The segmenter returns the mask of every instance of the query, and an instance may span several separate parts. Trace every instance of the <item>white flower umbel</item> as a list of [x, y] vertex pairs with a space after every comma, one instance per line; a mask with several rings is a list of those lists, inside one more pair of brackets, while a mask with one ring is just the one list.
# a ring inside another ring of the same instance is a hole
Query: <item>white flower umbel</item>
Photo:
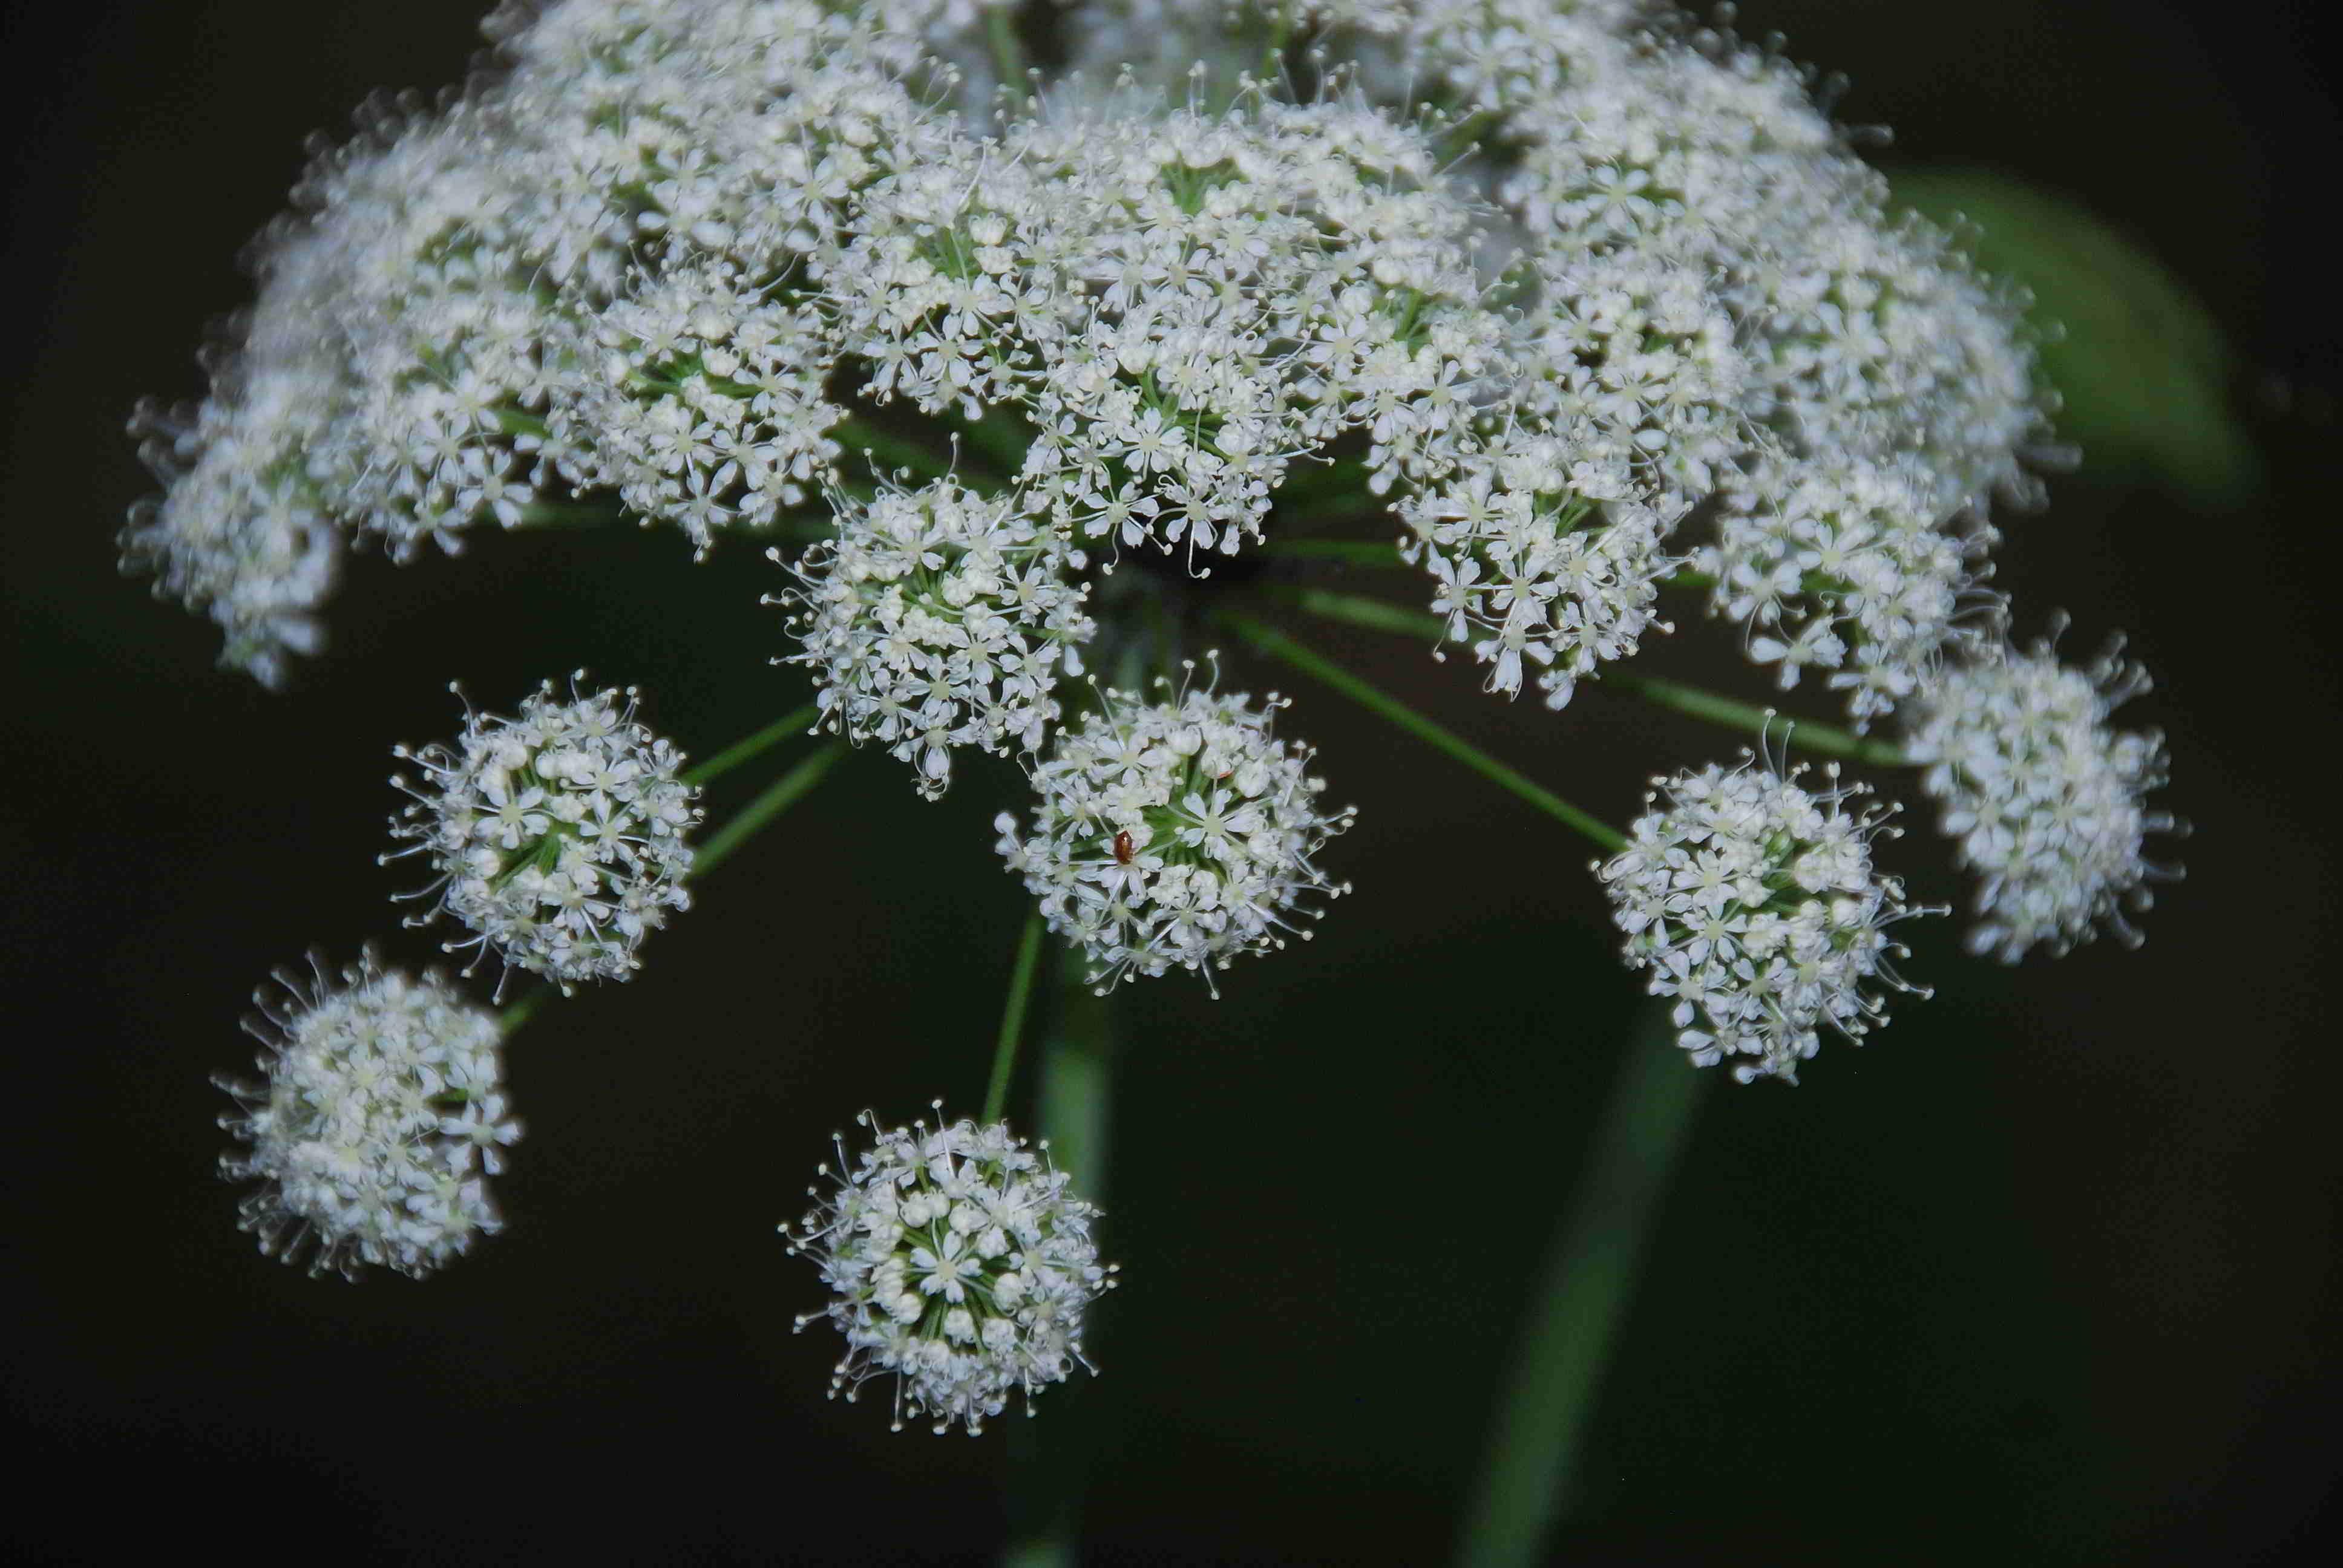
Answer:
[[1009, 812], [997, 817], [998, 848], [1037, 899], [1048, 925], [1084, 949], [1102, 993], [1130, 975], [1156, 976], [1176, 966], [1212, 976], [1243, 953], [1263, 954], [1284, 946], [1284, 933], [1311, 936], [1292, 920], [1323, 914], [1301, 906], [1305, 896], [1336, 897], [1349, 889], [1329, 881], [1312, 860], [1325, 840], [1350, 827], [1355, 809], [1324, 814], [1316, 802], [1324, 782], [1308, 776], [1311, 749], [1272, 738], [1272, 713], [1285, 703], [1191, 689], [1176, 699], [1146, 706], [1135, 694], [1107, 691], [1079, 729], [1065, 730], [1032, 776], [1039, 800], [1030, 835]]
[[2143, 937], [2125, 918], [2150, 907], [2149, 880], [2177, 879], [2179, 869], [2154, 864], [2142, 856], [2146, 834], [2181, 830], [2175, 818], [2145, 809], [2145, 795], [2167, 782], [2167, 756], [2160, 733], [2117, 731], [2109, 721], [2114, 709], [2151, 685], [2141, 667], [2120, 659], [2117, 648], [2084, 668], [2060, 664], [2047, 641], [2022, 653], [2003, 643], [1987, 644], [1966, 662], [1937, 669], [1906, 707], [1906, 755], [1926, 767], [1922, 787], [1942, 804], [1941, 828], [1956, 841], [1956, 859], [1981, 877], [1967, 946], [2013, 963], [2038, 944], [2056, 955], [2105, 931], [2135, 947]]
[[1993, 604], [1976, 579], [1980, 559], [1996, 535], [1990, 526], [1963, 513], [1948, 517], [1925, 467], [1911, 457], [1878, 463], [1850, 457], [1814, 462], [1765, 460], [1745, 487], [1735, 487], [1721, 514], [1719, 544], [1698, 554], [1697, 564], [1715, 579], [1710, 609], [1745, 623], [1751, 658], [1776, 666], [1780, 688], [1789, 690], [1807, 668], [1827, 671], [1826, 685], [1845, 691], [1858, 730], [1910, 693], [1954, 631], [1956, 617]]
[[885, 488], [867, 506], [839, 498], [838, 538], [809, 549], [795, 571], [801, 586], [772, 600], [793, 608], [805, 650], [782, 660], [813, 667], [825, 726], [857, 742], [875, 738], [913, 769], [920, 791], [933, 799], [949, 785], [951, 749], [971, 745], [1003, 755], [1014, 746], [1035, 752], [1061, 711], [1053, 693], [1060, 677], [1081, 672], [1078, 647], [1096, 629], [1082, 609], [1087, 590], [1065, 580], [1086, 558], [1050, 526], [1025, 514], [1017, 496], [983, 497], [947, 478], [913, 491]]
[[1752, 371], [1735, 339], [1735, 327], [1699, 268], [1635, 253], [1587, 256], [1559, 247], [1539, 254], [1533, 268], [1541, 305], [1515, 320], [1507, 362], [1523, 382], [1509, 393], [1513, 407], [1569, 437], [1574, 460], [1627, 465], [1680, 510], [1716, 487], [1719, 473], [1752, 444], [1745, 404]]
[[938, 1101], [938, 1124], [881, 1130], [870, 1111], [857, 1119], [876, 1139], [850, 1165], [840, 1140], [837, 1165], [820, 1168], [835, 1190], [809, 1189], [817, 1204], [794, 1229], [781, 1225], [791, 1252], [812, 1255], [835, 1297], [824, 1311], [799, 1315], [797, 1328], [826, 1315], [847, 1339], [848, 1352], [834, 1371], [830, 1393], [852, 1400], [870, 1377], [895, 1373], [894, 1429], [901, 1430], [906, 1416], [929, 1418], [938, 1434], [958, 1421], [973, 1435], [1021, 1388], [1031, 1414], [1033, 1393], [1084, 1366], [1081, 1327], [1089, 1305], [1115, 1282], [1113, 1265], [1101, 1265], [1090, 1231], [1099, 1211], [1068, 1191], [1068, 1177], [1004, 1124], [942, 1123]]
[[286, 997], [256, 993], [264, 1015], [245, 1026], [269, 1049], [258, 1060], [262, 1082], [214, 1079], [241, 1107], [219, 1122], [250, 1148], [221, 1157], [223, 1178], [266, 1183], [240, 1204], [240, 1227], [257, 1235], [262, 1252], [293, 1261], [306, 1251], [313, 1277], [333, 1268], [353, 1281], [371, 1263], [419, 1278], [468, 1250], [475, 1237], [500, 1227], [484, 1178], [503, 1170], [503, 1150], [520, 1135], [502, 1093], [498, 1027], [493, 1016], [467, 1003], [434, 974], [418, 980], [379, 967], [370, 952], [332, 981], [313, 958], [310, 977], [279, 973]]
[[1837, 784], [1835, 766], [1825, 770], [1829, 787], [1816, 793], [1753, 759], [1730, 771], [1715, 766], [1656, 780], [1667, 802], [1635, 820], [1629, 847], [1596, 869], [1611, 897], [1630, 966], [1650, 970], [1649, 993], [1672, 998], [1679, 1045], [1702, 1067], [1735, 1057], [1737, 1081], [1775, 1076], [1795, 1083], [1797, 1064], [1815, 1054], [1825, 1025], [1855, 1042], [1887, 1017], [1874, 982], [1926, 994], [1897, 979], [1888, 962], [1905, 951], [1884, 934], [1888, 924], [1918, 911], [1905, 904], [1900, 881], [1875, 872], [1869, 843], [1885, 829], [1878, 811], [1850, 815], [1841, 805], [1865, 787]]
[[811, 310], [775, 290], [746, 286], [729, 263], [704, 256], [635, 279], [635, 291], [585, 324], [568, 372], [549, 379], [548, 442], [562, 475], [578, 490], [608, 487], [648, 527], [669, 521], [683, 530], [704, 558], [719, 528], [769, 527], [781, 510], [800, 505], [813, 486], [832, 477], [831, 465], [843, 449], [827, 432], [844, 414], [821, 394], [830, 352]]
[[1445, 485], [1427, 495], [1407, 498], [1396, 509], [1413, 532], [1402, 548], [1421, 557], [1438, 584], [1432, 608], [1444, 618], [1444, 639], [1470, 646], [1476, 660], [1491, 667], [1487, 688], [1513, 697], [1531, 668], [1550, 709], [1566, 706], [1579, 679], [1595, 674], [1601, 663], [1633, 655], [1645, 631], [1672, 629], [1653, 614], [1658, 583], [1684, 563], [1664, 548], [1674, 515], [1635, 499], [1624, 466], [1574, 460], [1574, 447], [1552, 437], [1507, 437], [1468, 459]]
[[635, 689], [576, 697], [558, 699], [549, 680], [524, 702], [517, 719], [470, 712], [456, 744], [394, 753], [425, 769], [421, 783], [392, 779], [415, 800], [391, 819], [393, 837], [413, 841], [401, 854], [426, 854], [438, 879], [414, 897], [437, 893], [438, 908], [477, 934], [447, 948], [496, 951], [508, 965], [544, 975], [568, 991], [580, 980], [630, 978], [641, 937], [690, 903], [683, 880], [693, 859], [684, 834], [700, 819], [697, 788], [677, 777], [682, 759], [671, 743], [634, 722]]

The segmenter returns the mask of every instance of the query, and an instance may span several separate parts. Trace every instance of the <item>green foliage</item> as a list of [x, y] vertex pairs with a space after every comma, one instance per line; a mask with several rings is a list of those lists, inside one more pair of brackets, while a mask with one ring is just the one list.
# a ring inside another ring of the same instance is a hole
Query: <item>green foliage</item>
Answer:
[[1953, 166], [1895, 171], [1891, 179], [1900, 202], [1941, 223], [1970, 219], [1964, 240], [1985, 269], [2032, 291], [2029, 320], [2046, 336], [2041, 353], [2043, 372], [2063, 398], [2058, 432], [2081, 447], [2089, 471], [2161, 481], [2200, 507], [2231, 507], [2248, 499], [2262, 483], [2261, 459], [2237, 416], [2229, 392], [2236, 356], [2206, 307], [2151, 253], [2076, 203], [1991, 170]]

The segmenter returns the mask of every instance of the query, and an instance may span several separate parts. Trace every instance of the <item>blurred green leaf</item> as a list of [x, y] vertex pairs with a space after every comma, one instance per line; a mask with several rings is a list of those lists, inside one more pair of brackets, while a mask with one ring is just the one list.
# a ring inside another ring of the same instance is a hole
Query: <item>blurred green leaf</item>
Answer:
[[2230, 404], [2233, 350], [2205, 307], [2154, 256], [2076, 204], [1992, 170], [1954, 166], [1896, 170], [1890, 175], [1897, 200], [1943, 225], [1966, 216], [1965, 243], [1987, 272], [2027, 287], [2035, 298], [2027, 318], [2051, 338], [2041, 347], [2042, 371], [2065, 400], [2057, 423], [2060, 436], [2079, 445], [2091, 469], [2161, 479], [2200, 506], [2235, 506], [2261, 485], [2261, 459]]

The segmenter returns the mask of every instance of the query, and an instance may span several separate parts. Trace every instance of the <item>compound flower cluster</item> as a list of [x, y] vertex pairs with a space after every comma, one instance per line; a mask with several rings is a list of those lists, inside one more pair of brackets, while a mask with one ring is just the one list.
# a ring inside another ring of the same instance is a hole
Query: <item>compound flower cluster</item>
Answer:
[[[970, 490], [1019, 493], [1037, 528], [1107, 547], [1232, 553], [1331, 477], [1394, 499], [1457, 639], [1513, 694], [1529, 664], [1552, 704], [1665, 623], [1649, 609], [1679, 518], [1724, 513], [1717, 607], [1749, 621], [1761, 660], [1833, 670], [1866, 721], [1903, 694], [1945, 638], [1992, 535], [1977, 518], [1995, 493], [2027, 494], [2046, 422], [2017, 297], [1982, 281], [1940, 230], [1891, 213], [1886, 190], [1782, 58], [1631, 0], [1325, 0], [1278, 7], [1092, 0], [1066, 19], [1079, 75], [980, 116], [990, 74], [967, 1], [529, 0], [492, 18], [498, 66], [438, 109], [397, 108], [317, 166], [258, 251], [261, 296], [200, 407], [139, 417], [165, 495], [142, 506], [125, 538], [131, 560], [227, 628], [230, 658], [273, 681], [307, 647], [345, 538], [377, 537], [400, 558], [487, 521], [528, 527], [591, 497], [679, 530], [700, 553], [734, 529], [813, 528], [870, 413], [893, 406], [887, 443], [970, 438]], [[1051, 704], [1045, 684], [999, 719], [968, 718], [902, 749], [928, 789], [948, 744], [1023, 741]], [[1322, 54], [1329, 86], [1297, 103], [1246, 73], [1271, 37]], [[1004, 615], [1026, 645], [1059, 638], [1043, 604]], [[1815, 553], [1851, 567], [1801, 568], [1805, 606], [1786, 606], [1782, 573]], [[1176, 93], [1157, 62], [1203, 71]]]
[[242, 1108], [220, 1121], [250, 1149], [222, 1156], [223, 1177], [267, 1184], [240, 1204], [241, 1227], [258, 1235], [262, 1251], [291, 1261], [307, 1250], [312, 1276], [334, 1268], [354, 1281], [370, 1264], [420, 1277], [445, 1263], [500, 1226], [484, 1177], [502, 1171], [502, 1151], [519, 1136], [501, 1088], [498, 1027], [493, 1017], [463, 1002], [435, 974], [417, 979], [379, 968], [370, 952], [332, 981], [315, 965], [310, 981], [281, 974], [287, 1000], [256, 995], [265, 1017], [246, 1026], [270, 1049], [258, 1061], [262, 1082], [214, 1079]]
[[1081, 610], [1087, 590], [1069, 585], [1065, 575], [1086, 562], [1058, 533], [1028, 517], [1014, 495], [985, 498], [947, 478], [917, 491], [884, 490], [868, 506], [842, 506], [837, 542], [809, 549], [797, 569], [801, 587], [781, 600], [798, 608], [805, 650], [790, 658], [814, 667], [825, 725], [857, 741], [875, 737], [913, 768], [921, 793], [938, 797], [949, 784], [950, 749], [970, 745], [1005, 753], [1012, 743], [1035, 752], [1060, 710], [1053, 695], [1060, 674], [1080, 672], [1079, 647], [1096, 628]]
[[1104, 991], [1130, 975], [1157, 976], [1176, 966], [1211, 978], [1242, 954], [1262, 954], [1283, 946], [1286, 933], [1310, 937], [1293, 920], [1323, 913], [1302, 905], [1306, 895], [1338, 896], [1349, 890], [1327, 880], [1311, 859], [1327, 839], [1349, 828], [1353, 809], [1327, 815], [1316, 804], [1324, 781], [1308, 776], [1309, 749], [1271, 736], [1276, 697], [1255, 708], [1249, 698], [1190, 689], [1177, 699], [1146, 706], [1133, 694], [1109, 691], [1078, 729], [1066, 730], [1032, 775], [1039, 802], [1030, 835], [1009, 812], [996, 819], [1001, 853], [1038, 900], [1048, 926], [1084, 949]]
[[[321, 639], [318, 614], [353, 542], [404, 560], [476, 533], [602, 516], [673, 527], [702, 558], [743, 531], [804, 543], [780, 601], [830, 731], [885, 746], [935, 798], [963, 748], [1023, 755], [1036, 804], [997, 818], [998, 849], [1101, 986], [1272, 951], [1342, 892], [1313, 859], [1353, 815], [1322, 809], [1309, 749], [1272, 735], [1276, 697], [1060, 691], [1096, 635], [1117, 667], [1174, 638], [1184, 618], [1096, 627], [1088, 576], [1142, 552], [1180, 558], [1192, 576], [1308, 517], [1388, 517], [1453, 642], [1509, 698], [1534, 685], [1554, 709], [1658, 631], [1663, 589], [1700, 585], [1785, 689], [1816, 670], [1863, 727], [1893, 714], [1981, 886], [1972, 945], [2008, 959], [2086, 940], [2144, 904], [2163, 744], [2108, 722], [2145, 678], [2111, 657], [2084, 671], [2006, 647], [1987, 579], [1994, 504], [2033, 498], [2048, 432], [2020, 294], [1981, 278], [1943, 230], [1903, 216], [1792, 64], [1646, 0], [1066, 0], [1050, 79], [976, 42], [1003, 0], [507, 0], [487, 24], [495, 55], [458, 95], [377, 106], [352, 143], [320, 156], [254, 252], [257, 299], [206, 358], [207, 397], [133, 420], [163, 493], [137, 504], [123, 537], [126, 563], [223, 628], [226, 658], [272, 686]], [[1904, 891], [1871, 861], [1884, 815], [1757, 761], [1664, 777], [1625, 849], [1599, 869], [1626, 946], [1694, 1062], [1790, 1081], [1829, 1029], [1857, 1041], [1884, 1019]], [[789, 1238], [823, 1271], [847, 1349], [832, 1392], [894, 1373], [896, 1413], [970, 1429], [1082, 1365], [1082, 1315], [1112, 1280], [1090, 1238], [1096, 1211], [1001, 1123], [879, 1128]], [[509, 1141], [491, 1019], [367, 959], [274, 1015], [266, 1082], [240, 1086], [229, 1174], [269, 1183], [244, 1209], [266, 1251], [317, 1244], [312, 1268], [430, 1270], [497, 1225], [481, 1181]], [[435, 873], [423, 896], [473, 933], [465, 947], [558, 982], [628, 977], [643, 935], [687, 905], [698, 791], [620, 690], [579, 697], [574, 681], [421, 751], [393, 833]], [[1122, 578], [1098, 603], [1166, 607], [1181, 588]]]
[[2147, 880], [2179, 875], [2144, 859], [2144, 836], [2178, 829], [2173, 817], [2146, 809], [2143, 798], [2166, 780], [2166, 753], [2160, 734], [2117, 731], [2109, 721], [2113, 709], [2150, 686], [2145, 670], [2110, 652], [2085, 668], [2060, 664], [2046, 641], [2024, 653], [2001, 643], [1986, 645], [1966, 663], [1938, 671], [1910, 706], [1906, 754], [1926, 768], [1922, 788], [1943, 804], [1942, 829], [1956, 841], [1956, 859], [1980, 875], [1968, 947], [2013, 963], [2036, 945], [2059, 954], [2107, 930], [2135, 947], [2142, 939], [2124, 916], [2145, 910], [2152, 901]]
[[850, 1400], [870, 1376], [895, 1373], [895, 1428], [923, 1415], [940, 1434], [958, 1421], [973, 1435], [1021, 1388], [1029, 1402], [1038, 1388], [1064, 1381], [1082, 1360], [1082, 1322], [1089, 1305], [1113, 1283], [1113, 1266], [1100, 1264], [1090, 1231], [1099, 1211], [1068, 1191], [1069, 1179], [1002, 1123], [940, 1122], [937, 1125], [881, 1130], [870, 1111], [859, 1118], [876, 1140], [850, 1167], [842, 1141], [837, 1168], [822, 1167], [836, 1191], [809, 1190], [818, 1203], [788, 1235], [791, 1251], [813, 1255], [835, 1298], [823, 1312], [800, 1315], [797, 1326], [826, 1315], [845, 1336], [849, 1351], [834, 1371], [831, 1392]]
[[1735, 1076], [1744, 1083], [1768, 1075], [1795, 1082], [1797, 1063], [1815, 1055], [1825, 1025], [1855, 1043], [1886, 1016], [1873, 981], [1907, 990], [1887, 965], [1903, 951], [1884, 934], [1887, 925], [1911, 913], [1897, 880], [1875, 872], [1868, 846], [1882, 826], [1876, 814], [1850, 815], [1840, 808], [1861, 786], [1837, 786], [1812, 794], [1790, 777], [1746, 764], [1729, 771], [1713, 766], [1658, 780], [1667, 803], [1635, 820], [1629, 847], [1597, 869], [1612, 900], [1630, 966], [1650, 970], [1649, 994], [1672, 998], [1679, 1045], [1702, 1067], [1735, 1057]]
[[415, 800], [392, 819], [392, 834], [427, 858], [437, 879], [417, 897], [437, 892], [438, 908], [476, 934], [468, 945], [571, 989], [578, 980], [629, 979], [642, 936], [691, 901], [683, 882], [693, 859], [684, 833], [699, 820], [697, 787], [678, 778], [681, 754], [633, 720], [638, 694], [631, 689], [561, 700], [548, 680], [512, 719], [469, 711], [456, 745], [394, 752], [426, 770], [421, 784], [393, 777]]

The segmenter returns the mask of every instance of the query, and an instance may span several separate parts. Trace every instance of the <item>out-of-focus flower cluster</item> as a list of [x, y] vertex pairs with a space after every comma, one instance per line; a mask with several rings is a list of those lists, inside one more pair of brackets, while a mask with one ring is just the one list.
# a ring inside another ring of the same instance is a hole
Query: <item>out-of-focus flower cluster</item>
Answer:
[[287, 997], [256, 996], [264, 1018], [246, 1026], [268, 1048], [258, 1083], [216, 1078], [241, 1108], [220, 1121], [249, 1149], [222, 1157], [224, 1177], [266, 1183], [241, 1204], [242, 1227], [258, 1235], [262, 1251], [293, 1261], [307, 1252], [312, 1275], [334, 1269], [355, 1280], [367, 1264], [420, 1277], [449, 1261], [501, 1223], [484, 1181], [502, 1169], [502, 1151], [518, 1137], [519, 1125], [506, 1114], [497, 1020], [466, 1003], [433, 974], [418, 980], [379, 967], [370, 953], [330, 980], [321, 968], [308, 977], [281, 976]]
[[2012, 963], [2038, 945], [2060, 954], [2107, 929], [2135, 947], [2142, 938], [2124, 917], [2150, 906], [2148, 881], [2180, 874], [2145, 859], [2144, 836], [2178, 830], [2175, 818], [2145, 808], [2144, 795], [2165, 783], [2167, 762], [2161, 734], [2117, 731], [2109, 721], [2113, 709], [2149, 687], [2146, 672], [2111, 651], [2084, 668], [2060, 664], [2046, 642], [2023, 652], [1996, 642], [1931, 682], [1912, 711], [1906, 754], [1926, 768], [1922, 788], [1941, 803], [1943, 830], [1956, 841], [1957, 859], [1979, 876], [1969, 947]]

